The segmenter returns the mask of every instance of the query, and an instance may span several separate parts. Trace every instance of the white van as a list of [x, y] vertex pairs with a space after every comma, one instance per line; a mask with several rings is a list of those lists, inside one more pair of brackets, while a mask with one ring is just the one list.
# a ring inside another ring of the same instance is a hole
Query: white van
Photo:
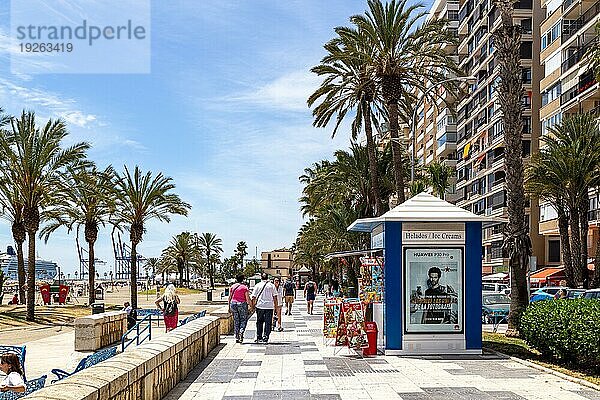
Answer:
[[504, 293], [505, 290], [508, 289], [508, 285], [503, 283], [486, 282], [482, 282], [482, 292], [485, 293]]

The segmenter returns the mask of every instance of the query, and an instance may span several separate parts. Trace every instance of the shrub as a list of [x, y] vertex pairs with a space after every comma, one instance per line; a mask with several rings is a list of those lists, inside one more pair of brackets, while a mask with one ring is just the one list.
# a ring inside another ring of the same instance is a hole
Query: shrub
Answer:
[[526, 310], [521, 319], [521, 332], [523, 337], [528, 344], [539, 351], [546, 357], [550, 357], [570, 363], [579, 363], [589, 366], [600, 366], [600, 301], [589, 299], [562, 299], [556, 300], [539, 301], [530, 305]]

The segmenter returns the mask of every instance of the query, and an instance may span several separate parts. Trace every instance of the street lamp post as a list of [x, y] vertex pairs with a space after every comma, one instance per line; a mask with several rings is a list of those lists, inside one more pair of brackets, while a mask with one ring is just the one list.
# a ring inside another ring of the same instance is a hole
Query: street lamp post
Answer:
[[[460, 77], [455, 77], [446, 79], [436, 83], [428, 88], [423, 92], [422, 98], [417, 100], [417, 104], [415, 106], [411, 121], [411, 139], [410, 137], [412, 147], [410, 157], [411, 155], [411, 178], [410, 183], [413, 184], [415, 176], [416, 140], [416, 124], [417, 112], [420, 105], [421, 99], [425, 99], [428, 94], [432, 91], [445, 83], [456, 81], [474, 82], [478, 79], [473, 76], [462, 76]], [[395, 139], [390, 139], [393, 141], [397, 141], [402, 144], [401, 140]]]

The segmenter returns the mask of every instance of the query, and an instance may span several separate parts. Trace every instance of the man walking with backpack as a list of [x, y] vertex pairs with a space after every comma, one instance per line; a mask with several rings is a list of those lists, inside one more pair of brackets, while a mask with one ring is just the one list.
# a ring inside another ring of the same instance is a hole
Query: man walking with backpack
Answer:
[[291, 279], [288, 277], [285, 283], [283, 288], [284, 290], [285, 301], [286, 305], [286, 315], [291, 315], [292, 306], [295, 298], [295, 286]]
[[275, 286], [268, 280], [268, 276], [266, 273], [262, 273], [261, 277], [262, 281], [254, 286], [252, 296], [252, 300], [256, 309], [257, 319], [256, 325], [257, 327], [257, 336], [255, 342], [261, 343], [259, 342], [267, 343], [270, 336], [274, 310], [277, 306], [277, 292]]
[[316, 295], [316, 286], [315, 282], [313, 282], [311, 277], [309, 277], [308, 280], [305, 285], [304, 290], [304, 295], [307, 301], [307, 312], [310, 316], [311, 315], [313, 314], [313, 310], [314, 302]]

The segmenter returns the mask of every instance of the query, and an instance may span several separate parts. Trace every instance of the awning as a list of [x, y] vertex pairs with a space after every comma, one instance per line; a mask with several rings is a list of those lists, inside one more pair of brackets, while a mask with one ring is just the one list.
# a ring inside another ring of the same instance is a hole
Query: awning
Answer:
[[500, 272], [501, 273], [497, 273], [488, 275], [482, 277], [482, 281], [503, 281], [508, 279], [508, 273]]
[[324, 258], [325, 260], [329, 260], [335, 258], [341, 258], [351, 256], [357, 256], [370, 254], [384, 250], [383, 248], [372, 248], [374, 249], [362, 250], [355, 250], [336, 252], [331, 253], [327, 254]]
[[554, 280], [566, 277], [564, 274], [564, 269], [559, 267], [549, 267], [542, 270], [536, 272], [530, 276], [531, 282], [534, 283], [544, 282], [549, 281], [547, 280], [551, 278]]
[[473, 166], [476, 167], [481, 164], [482, 160], [485, 158], [486, 154], [487, 153], [484, 153], [480, 155], [476, 160], [476, 161]]
[[469, 153], [471, 144], [470, 142], [466, 144], [463, 150], [463, 159], [469, 158], [468, 157]]

